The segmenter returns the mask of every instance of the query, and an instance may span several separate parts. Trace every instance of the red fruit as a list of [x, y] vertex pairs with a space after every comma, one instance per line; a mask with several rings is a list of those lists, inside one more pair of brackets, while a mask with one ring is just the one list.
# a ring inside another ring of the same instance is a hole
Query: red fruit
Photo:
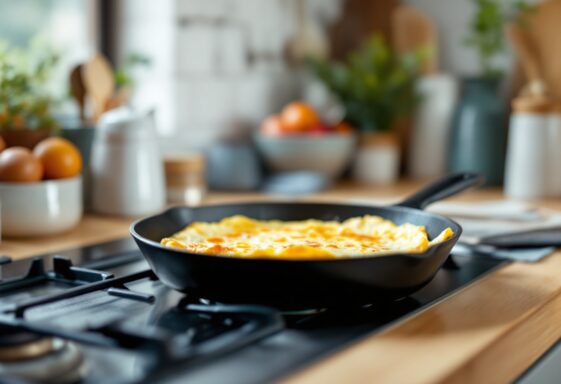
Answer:
[[321, 122], [311, 128], [308, 132], [313, 135], [323, 135], [328, 134], [333, 132], [333, 128], [329, 125]]

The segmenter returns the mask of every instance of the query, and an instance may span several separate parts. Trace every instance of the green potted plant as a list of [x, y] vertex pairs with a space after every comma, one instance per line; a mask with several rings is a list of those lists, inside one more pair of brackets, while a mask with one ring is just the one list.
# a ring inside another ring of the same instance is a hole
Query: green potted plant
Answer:
[[522, 20], [522, 16], [533, 8], [522, 1], [505, 2], [497, 0], [470, 0], [476, 9], [463, 42], [466, 47], [475, 50], [479, 61], [480, 73], [475, 76], [465, 77], [462, 81], [462, 94], [453, 116], [448, 158], [448, 171], [468, 170], [484, 174], [488, 185], [498, 185], [502, 184], [505, 155], [507, 105], [498, 93], [503, 75], [503, 68], [501, 67], [500, 56], [505, 50], [503, 27], [505, 23], [515, 19]]
[[425, 52], [421, 50], [406, 54], [398, 54], [391, 49], [382, 37], [376, 35], [365, 42], [357, 51], [353, 52], [342, 62], [315, 61], [312, 66], [317, 76], [336, 97], [345, 109], [344, 120], [359, 132], [359, 146], [353, 168], [353, 175], [360, 181], [386, 183], [394, 181], [398, 177], [400, 153], [400, 142], [398, 125], [403, 118], [410, 114], [416, 105], [419, 98], [415, 90], [415, 83], [422, 65]]
[[6, 44], [0, 44], [0, 134], [8, 146], [23, 146], [31, 148], [40, 141], [52, 134], [58, 129], [57, 123], [50, 111], [54, 101], [45, 90], [45, 83], [49, 76], [51, 70], [58, 60], [57, 56], [48, 51], [36, 52], [31, 49], [25, 50], [11, 48]]

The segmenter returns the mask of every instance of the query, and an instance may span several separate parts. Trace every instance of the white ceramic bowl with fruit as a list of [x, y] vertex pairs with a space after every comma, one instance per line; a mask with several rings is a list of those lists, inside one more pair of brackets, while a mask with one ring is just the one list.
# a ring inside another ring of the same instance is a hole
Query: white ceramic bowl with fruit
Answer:
[[6, 237], [26, 237], [52, 235], [66, 231], [75, 226], [82, 217], [82, 180], [80, 174], [81, 166], [81, 157], [77, 149], [68, 141], [58, 138], [49, 138], [40, 143], [31, 151], [22, 147], [11, 147], [0, 152], [0, 193], [1, 227], [2, 235]]
[[322, 122], [313, 107], [301, 102], [293, 102], [285, 107], [280, 114], [271, 116], [264, 120], [259, 131], [255, 136], [255, 143], [267, 166], [274, 171], [286, 171], [309, 170], [318, 172], [330, 178], [335, 178], [341, 175], [351, 160], [356, 143], [356, 137], [349, 125], [342, 123], [333, 126]]

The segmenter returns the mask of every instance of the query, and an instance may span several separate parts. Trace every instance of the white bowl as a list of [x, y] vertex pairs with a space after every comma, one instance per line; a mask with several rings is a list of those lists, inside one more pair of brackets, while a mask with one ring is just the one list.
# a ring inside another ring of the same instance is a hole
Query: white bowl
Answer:
[[299, 135], [274, 137], [256, 134], [255, 139], [257, 149], [263, 157], [268, 167], [276, 171], [285, 171], [308, 170], [319, 172], [331, 178], [339, 177], [349, 163], [353, 154], [357, 138], [352, 134], [326, 134], [321, 136]]
[[34, 183], [18, 183], [0, 182], [1, 226], [2, 235], [8, 237], [24, 237], [52, 235], [63, 232], [77, 225], [83, 214], [82, 197], [82, 180], [79, 176], [73, 178], [45, 181]]

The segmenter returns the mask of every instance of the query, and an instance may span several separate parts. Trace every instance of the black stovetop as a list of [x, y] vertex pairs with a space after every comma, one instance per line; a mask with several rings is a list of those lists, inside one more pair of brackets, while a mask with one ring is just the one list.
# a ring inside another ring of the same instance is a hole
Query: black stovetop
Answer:
[[[64, 376], [69, 382], [81, 377], [81, 383], [197, 382], [196, 383], [264, 383], [291, 373], [367, 335], [417, 311], [478, 279], [504, 262], [484, 256], [470, 255], [450, 258], [431, 283], [411, 297], [391, 303], [366, 306], [361, 308], [313, 309], [294, 313], [279, 313], [272, 309], [253, 305], [223, 305], [190, 297], [165, 287], [153, 274], [132, 241], [127, 239], [12, 263], [2, 258], [2, 280], [0, 281], [0, 377], [45, 377], [43, 365], [54, 364], [61, 370], [75, 370], [52, 380], [59, 383]], [[11, 348], [56, 337], [52, 353], [39, 354], [34, 359], [10, 361], [3, 358]], [[58, 369], [50, 368], [45, 371], [56, 376]], [[64, 369], [56, 359], [68, 362]]]

